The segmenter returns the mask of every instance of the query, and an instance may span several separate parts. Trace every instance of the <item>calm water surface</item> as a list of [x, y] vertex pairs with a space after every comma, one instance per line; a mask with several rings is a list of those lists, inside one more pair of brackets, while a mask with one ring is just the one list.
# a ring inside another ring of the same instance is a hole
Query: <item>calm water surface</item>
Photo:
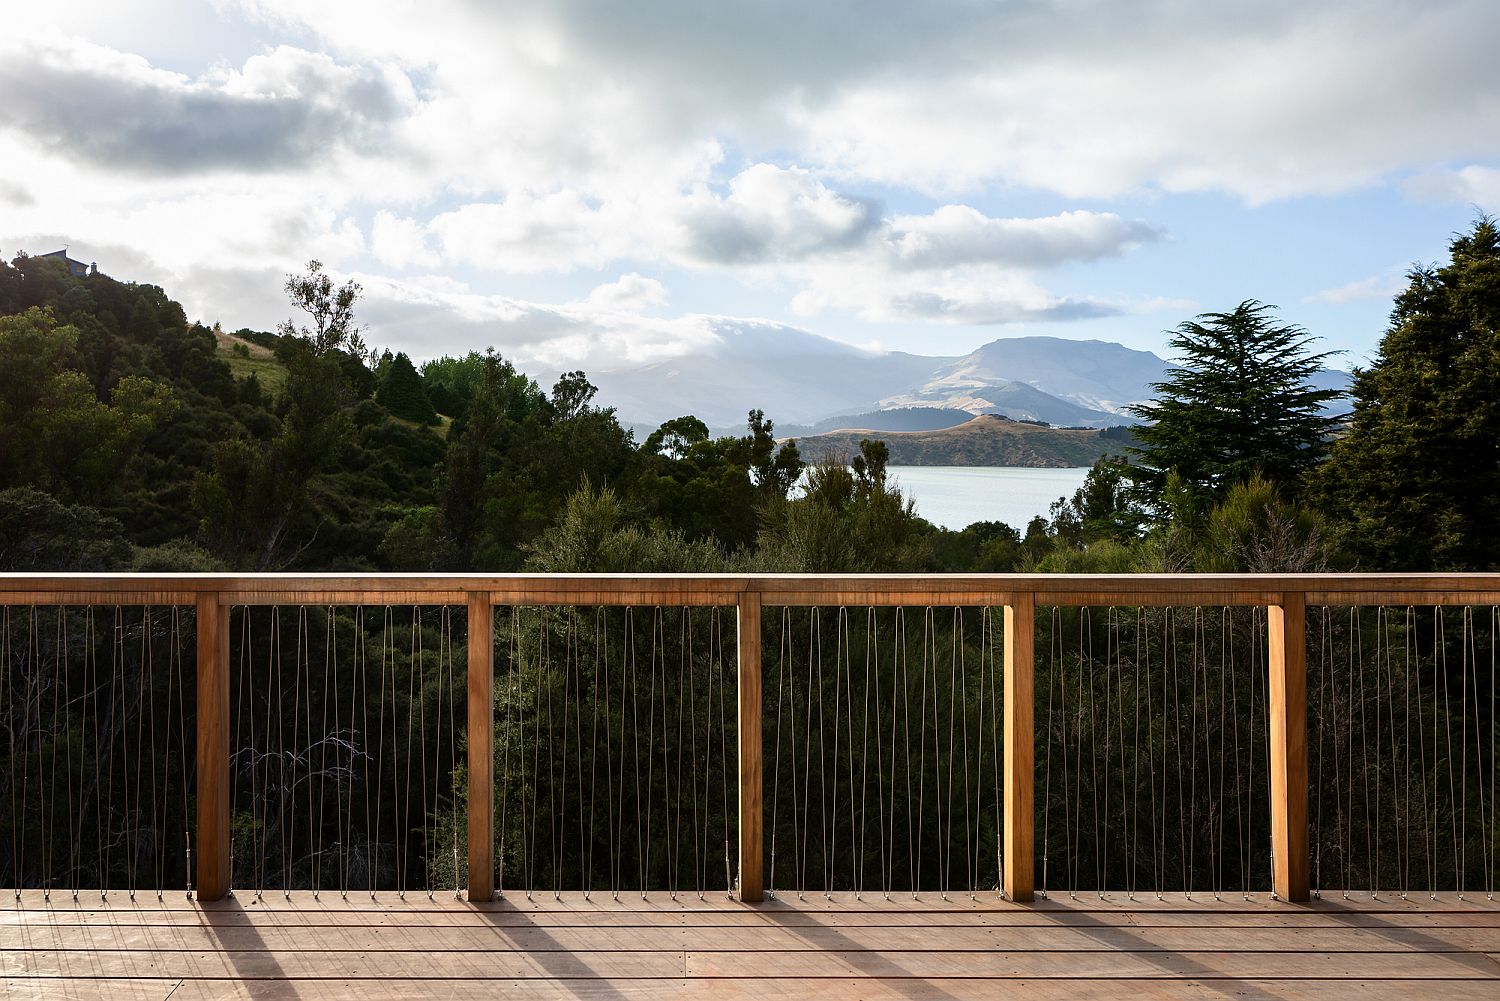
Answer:
[[889, 466], [889, 475], [907, 495], [913, 497], [918, 515], [937, 525], [956, 530], [978, 521], [992, 520], [1004, 522], [1024, 533], [1027, 523], [1037, 515], [1046, 516], [1050, 505], [1060, 497], [1072, 495], [1084, 482], [1089, 467], [1052, 468], [938, 466]]

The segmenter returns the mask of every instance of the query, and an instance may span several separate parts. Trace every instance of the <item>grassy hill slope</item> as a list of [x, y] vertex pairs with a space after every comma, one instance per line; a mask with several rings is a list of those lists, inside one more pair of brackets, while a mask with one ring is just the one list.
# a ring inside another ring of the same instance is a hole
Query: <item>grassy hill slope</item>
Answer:
[[849, 429], [798, 438], [797, 443], [805, 459], [817, 459], [827, 455], [846, 457], [857, 452], [860, 439], [878, 439], [888, 444], [891, 465], [948, 465], [1046, 467], [1054, 468], [1087, 466], [1103, 455], [1121, 452], [1128, 439], [1117, 430], [1065, 429], [1040, 426], [987, 414], [957, 426], [934, 431], [900, 432]]

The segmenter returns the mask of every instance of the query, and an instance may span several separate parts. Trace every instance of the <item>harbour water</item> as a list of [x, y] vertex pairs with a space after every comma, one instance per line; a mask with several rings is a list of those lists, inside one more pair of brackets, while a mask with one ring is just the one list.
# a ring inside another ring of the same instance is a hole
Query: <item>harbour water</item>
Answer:
[[1049, 507], [1060, 497], [1070, 497], [1084, 483], [1089, 467], [1062, 468], [937, 466], [890, 466], [887, 473], [903, 492], [914, 499], [918, 515], [937, 525], [957, 531], [974, 522], [990, 520], [1005, 522], [1023, 533], [1030, 520], [1037, 515], [1047, 516]]

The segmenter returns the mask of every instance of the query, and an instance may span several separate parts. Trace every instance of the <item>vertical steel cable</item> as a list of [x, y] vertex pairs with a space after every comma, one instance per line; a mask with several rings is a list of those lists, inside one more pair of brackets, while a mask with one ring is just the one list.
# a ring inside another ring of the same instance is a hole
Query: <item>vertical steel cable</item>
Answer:
[[[821, 840], [819, 846], [822, 851], [825, 874], [828, 842], [827, 775], [825, 747], [826, 715], [824, 711], [823, 654], [821, 627], [821, 608], [813, 607], [810, 616], [809, 676], [806, 732], [808, 744], [808, 768], [804, 790], [804, 813], [807, 823], [803, 886], [809, 885], [806, 874], [810, 867], [812, 830], [810, 799], [812, 790], [811, 747], [814, 730], [813, 719], [815, 709], [817, 714], [818, 774], [819, 785], [818, 812]], [[825, 896], [828, 888], [825, 882]]]
[[[964, 644], [965, 633], [962, 610], [955, 608], [954, 643], [958, 653], [959, 690], [959, 704], [962, 717], [962, 732], [965, 826], [965, 846], [967, 858], [967, 872], [971, 900], [977, 896], [977, 849], [973, 844], [976, 836], [974, 814], [970, 809], [971, 796], [967, 685], [967, 670]], [[950, 759], [950, 786], [951, 782], [951, 763]]]
[[[193, 880], [191, 836], [188, 826], [187, 753], [186, 729], [187, 725], [183, 677], [183, 645], [181, 637], [181, 609], [173, 605], [171, 620], [171, 638], [169, 646], [168, 698], [169, 720], [175, 715], [178, 725], [179, 745], [177, 758], [181, 783], [181, 814], [184, 826], [184, 843], [186, 852], [185, 879], [185, 891], [187, 899], [192, 899], [194, 884]], [[176, 714], [170, 712], [174, 677], [178, 704]], [[172, 757], [168, 743], [166, 758], [169, 764]]]
[[[904, 753], [901, 757], [905, 764], [909, 863], [909, 875], [911, 888], [914, 894], [916, 890], [916, 878], [915, 867], [917, 854], [919, 849], [915, 826], [920, 813], [920, 802], [913, 808], [914, 798], [912, 794], [910, 713], [911, 701], [908, 682], [909, 666], [905, 637], [903, 637], [901, 652], [902, 662], [900, 678], [903, 706], [904, 730]], [[925, 646], [925, 632], [923, 641]]]
[[[612, 884], [619, 851], [616, 850], [615, 835], [617, 828], [614, 811], [614, 774], [611, 729], [609, 706], [609, 635], [608, 608], [596, 609], [595, 625], [596, 649], [599, 660], [599, 693], [596, 699], [595, 720], [595, 732], [597, 736], [597, 722], [603, 706], [606, 789], [606, 832], [607, 856]], [[590, 792], [590, 817], [592, 825], [596, 797]]]
[[[62, 658], [66, 640], [62, 633], [62, 616], [54, 614], [57, 630], [54, 642], [54, 665], [52, 683], [53, 706], [50, 720], [51, 728], [51, 759], [48, 777], [39, 797], [43, 843], [45, 847], [45, 857], [42, 884], [44, 902], [50, 902], [53, 874], [53, 843], [55, 839], [56, 815], [57, 747], [59, 732], [66, 735], [67, 730], [59, 730], [59, 676], [66, 671]], [[132, 899], [134, 899], [134, 885], [132, 880]]]
[[[355, 766], [357, 758], [361, 757], [360, 747], [368, 743], [368, 735], [363, 723], [356, 725], [356, 719], [362, 702], [368, 701], [367, 688], [361, 697], [368, 655], [364, 605], [355, 605], [352, 619], [353, 643], [350, 679], [348, 770], [347, 774], [348, 800], [341, 840], [347, 847], [343, 857], [341, 877], [341, 898], [347, 900], [352, 871], [351, 861], [358, 863], [357, 849], [354, 843], [355, 783]], [[457, 884], [457, 864], [455, 855], [455, 887]]]
[[631, 714], [634, 741], [632, 759], [635, 782], [635, 827], [637, 835], [637, 873], [641, 887], [645, 886], [646, 866], [646, 851], [644, 839], [644, 825], [641, 814], [642, 805], [645, 801], [642, 794], [640, 768], [639, 683], [639, 672], [635, 644], [635, 632], [633, 626], [633, 609], [627, 609], [627, 625], [630, 629], [627, 645], [627, 659], [629, 666], [627, 681], [631, 687]]
[[[156, 653], [155, 624], [148, 607], [146, 611], [146, 631], [151, 638], [148, 656], [146, 662], [147, 714], [144, 724], [150, 736], [149, 764], [151, 817], [151, 829], [153, 841], [153, 863], [156, 898], [162, 901], [164, 890], [163, 853], [165, 823], [158, 822], [158, 809], [164, 798], [157, 782], [157, 739], [158, 729], [156, 721]], [[62, 669], [62, 677], [66, 679], [66, 662]]]
[[[1455, 845], [1455, 855], [1459, 857], [1462, 849], [1457, 826], [1460, 809], [1453, 771], [1453, 754], [1451, 698], [1447, 657], [1447, 634], [1443, 607], [1438, 605], [1438, 637], [1436, 644], [1438, 655], [1438, 671], [1441, 682], [1441, 696], [1435, 703], [1435, 712], [1440, 705], [1443, 716], [1443, 727], [1445, 739], [1445, 750], [1444, 759], [1447, 763], [1450, 817], [1453, 841]], [[1455, 865], [1455, 882], [1457, 891], [1462, 894], [1462, 884], [1459, 875], [1462, 866]]]
[[[245, 699], [246, 678], [251, 673], [245, 665], [251, 646], [249, 639], [251, 616], [247, 605], [244, 613], [240, 619], [240, 656], [234, 659], [237, 687], [233, 707], [233, 743], [229, 744], [229, 896], [234, 896], [243, 876], [236, 862], [244, 846], [234, 844], [234, 811], [240, 808], [240, 799], [245, 783], [240, 777], [246, 758], [251, 759], [251, 799], [255, 798], [255, 712], [246, 710]], [[250, 717], [251, 739], [245, 740], [246, 716]], [[229, 611], [229, 629], [233, 633], [234, 611], [233, 607]]]
[[[875, 726], [877, 808], [876, 824], [879, 853], [879, 879], [888, 895], [887, 862], [884, 757], [880, 703], [879, 666], [879, 623], [874, 606], [867, 609], [866, 658], [866, 695], [867, 705], [873, 691]], [[863, 787], [868, 797], [868, 769], [869, 765], [868, 742], [866, 738], [862, 760], [864, 776]], [[869, 731], [869, 715], [867, 711], [865, 721], [866, 737]]]
[[[1388, 608], [1382, 605], [1377, 612], [1380, 634], [1383, 640], [1384, 657], [1377, 659], [1377, 684], [1381, 683], [1379, 674], [1384, 673], [1386, 702], [1384, 717], [1386, 721], [1388, 758], [1391, 780], [1390, 794], [1392, 843], [1395, 851], [1394, 863], [1398, 874], [1395, 878], [1399, 881], [1400, 861], [1400, 807], [1397, 791], [1399, 760], [1397, 750], [1395, 721], [1393, 631]], [[1406, 889], [1403, 884], [1399, 890], [1404, 895]]]
[[[904, 608], [897, 607], [894, 614], [891, 717], [891, 807], [889, 815], [886, 842], [889, 847], [885, 877], [884, 896], [887, 901], [894, 889], [894, 879], [896, 848], [896, 818], [897, 786], [896, 775], [900, 758], [896, 752], [898, 694], [904, 686], [906, 661], [906, 634]], [[909, 721], [909, 701], [903, 699], [903, 704]], [[907, 791], [908, 805], [910, 801], [910, 789], [908, 776]]]
[[[369, 672], [368, 629], [363, 606], [358, 609], [356, 628], [359, 644], [356, 678], [358, 685], [357, 697], [360, 720], [360, 737], [364, 749], [363, 784], [365, 824], [363, 832], [364, 844], [363, 854], [366, 879], [366, 888], [373, 898], [376, 887], [376, 868], [378, 839], [373, 839], [375, 828], [371, 815], [374, 789], [378, 794], [378, 781], [372, 785], [370, 776], [372, 755], [370, 751], [372, 746], [369, 718], [369, 707], [372, 700], [368, 676]], [[354, 713], [351, 709], [351, 726]]]
[[583, 667], [583, 641], [580, 629], [580, 614], [577, 606], [570, 606], [567, 612], [567, 626], [574, 694], [572, 705], [574, 710], [573, 727], [575, 735], [575, 786], [577, 798], [579, 830], [578, 876], [580, 888], [587, 892], [588, 879], [585, 865], [591, 833], [585, 822], [584, 800], [585, 794], [582, 712], [585, 689]]
[[[1460, 781], [1467, 787], [1468, 775], [1468, 699], [1470, 671], [1477, 654], [1473, 647], [1473, 606], [1464, 606], [1462, 618], [1461, 656], [1462, 676], [1461, 689], [1462, 711], [1460, 732], [1461, 756]], [[1458, 860], [1457, 864], [1458, 886], [1458, 899], [1463, 900], [1466, 884], [1468, 826], [1467, 821], [1467, 788], [1460, 795], [1458, 805]]]
[[618, 900], [624, 871], [624, 852], [625, 780], [626, 732], [628, 721], [626, 702], [627, 690], [630, 680], [630, 668], [634, 660], [633, 609], [627, 607], [622, 614], [623, 646], [620, 670], [621, 683], [620, 740], [620, 760], [618, 809], [612, 820], [612, 827], [621, 831], [617, 849], [612, 852], [611, 875], [611, 891], [613, 899]]
[[[596, 823], [595, 817], [596, 791], [598, 784], [599, 730], [600, 705], [607, 699], [607, 688], [600, 678], [602, 616], [603, 609], [596, 606], [594, 610], [592, 654], [592, 669], [590, 673], [592, 710], [589, 773], [588, 782], [580, 784], [580, 822], [586, 832], [580, 858], [584, 901], [590, 900], [593, 882]], [[580, 749], [580, 770], [582, 767], [582, 753]], [[580, 739], [583, 738], [580, 718]]]
[[640, 886], [641, 897], [645, 901], [649, 889], [652, 857], [652, 823], [655, 782], [656, 701], [658, 662], [662, 654], [662, 611], [660, 606], [653, 606], [652, 611], [648, 667], [649, 671], [646, 758], [646, 779], [643, 796], [638, 797], [637, 809], [644, 817], [644, 842], [640, 862], [641, 881]]
[[[1044, 763], [1042, 861], [1039, 891], [1044, 900], [1049, 897], [1049, 864], [1051, 840], [1051, 819], [1055, 810], [1051, 792], [1053, 764], [1059, 733], [1065, 747], [1066, 718], [1066, 704], [1062, 704], [1063, 718], [1060, 731], [1057, 715], [1057, 696], [1060, 679], [1060, 656], [1058, 648], [1060, 643], [1060, 609], [1053, 605], [1048, 612], [1048, 692], [1046, 714], [1046, 758]], [[997, 884], [1003, 888], [1003, 800], [1000, 789], [1001, 754], [996, 746], [996, 782], [995, 786], [997, 841]], [[997, 701], [994, 680], [994, 664], [991, 656], [992, 704]], [[992, 716], [992, 741], [998, 740], [997, 725]], [[1067, 808], [1065, 793], [1064, 803]]]
[[[791, 706], [790, 739], [792, 756], [791, 771], [791, 785], [794, 868], [798, 900], [805, 899], [806, 880], [805, 873], [807, 813], [805, 785], [810, 784], [810, 773], [806, 784], [799, 783], [797, 764], [798, 753], [797, 738], [797, 692], [795, 686], [797, 677], [796, 668], [790, 637], [788, 637], [789, 680], [788, 684]], [[807, 748], [803, 754], [804, 759], [810, 752], [810, 734], [803, 739]], [[810, 706], [811, 698], [810, 692], [805, 698]], [[810, 727], [810, 716], [807, 722]]]
[[[847, 609], [840, 605], [835, 616], [835, 658], [834, 662], [835, 688], [833, 701], [835, 722], [832, 761], [835, 772], [833, 800], [822, 808], [825, 815], [830, 818], [825, 841], [824, 871], [825, 875], [825, 899], [831, 899], [835, 881], [838, 826], [837, 768], [841, 733], [840, 700], [843, 681], [840, 666], [845, 656], [847, 647]], [[824, 695], [820, 680], [820, 705]], [[822, 766], [820, 737], [820, 768]], [[820, 674], [822, 660], [820, 656]]]
[[[844, 757], [849, 765], [849, 886], [858, 901], [864, 882], [864, 855], [861, 850], [864, 839], [864, 810], [858, 800], [863, 788], [856, 789], [853, 770], [853, 632], [850, 628], [849, 609], [841, 607], [840, 612], [843, 617], [844, 641], [843, 647], [844, 695], [844, 712], [849, 720], [849, 737], [844, 743], [846, 750]], [[865, 679], [865, 693], [869, 690], [867, 677]]]
[[94, 758], [93, 765], [93, 782], [95, 794], [94, 821], [96, 840], [96, 868], [102, 898], [107, 884], [105, 860], [104, 831], [100, 756], [103, 752], [103, 740], [100, 730], [100, 718], [99, 693], [101, 689], [98, 672], [97, 653], [98, 638], [95, 621], [95, 608], [89, 605], [86, 614], [86, 633], [87, 669], [85, 690], [93, 703]]
[[370, 886], [371, 900], [375, 899], [379, 858], [384, 846], [380, 836], [382, 821], [381, 797], [384, 793], [384, 786], [386, 755], [386, 718], [385, 707], [390, 697], [388, 685], [394, 648], [394, 621], [392, 608], [387, 603], [382, 610], [380, 677], [380, 696], [377, 704], [378, 730], [376, 760], [376, 777], [373, 789], [367, 791], [367, 802], [374, 802], [374, 840], [371, 852], [371, 877]]

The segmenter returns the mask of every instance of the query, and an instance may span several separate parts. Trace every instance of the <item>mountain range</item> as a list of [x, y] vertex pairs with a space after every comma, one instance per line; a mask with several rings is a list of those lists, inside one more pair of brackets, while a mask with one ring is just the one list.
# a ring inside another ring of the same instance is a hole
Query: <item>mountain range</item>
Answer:
[[1059, 468], [1088, 466], [1103, 455], [1121, 453], [1133, 439], [1127, 429], [1108, 430], [1046, 427], [993, 414], [975, 416], [963, 424], [930, 431], [892, 431], [876, 429], [848, 429], [801, 437], [796, 441], [804, 457], [815, 460], [832, 455], [844, 461], [858, 452], [861, 439], [877, 437], [886, 444], [892, 465], [1047, 467]]
[[[589, 377], [600, 387], [599, 402], [616, 407], [622, 420], [648, 429], [683, 414], [694, 414], [711, 427], [742, 432], [747, 411], [762, 408], [784, 433], [802, 435], [852, 427], [899, 431], [939, 430], [976, 415], [992, 414], [1064, 427], [1098, 428], [1137, 423], [1127, 408], [1153, 397], [1152, 385], [1166, 379], [1170, 365], [1156, 354], [1105, 341], [1032, 336], [996, 339], [959, 358], [870, 351], [778, 323], [720, 323], [712, 343], [671, 360], [592, 371]], [[1319, 387], [1347, 388], [1348, 373], [1327, 370], [1318, 378]]]

